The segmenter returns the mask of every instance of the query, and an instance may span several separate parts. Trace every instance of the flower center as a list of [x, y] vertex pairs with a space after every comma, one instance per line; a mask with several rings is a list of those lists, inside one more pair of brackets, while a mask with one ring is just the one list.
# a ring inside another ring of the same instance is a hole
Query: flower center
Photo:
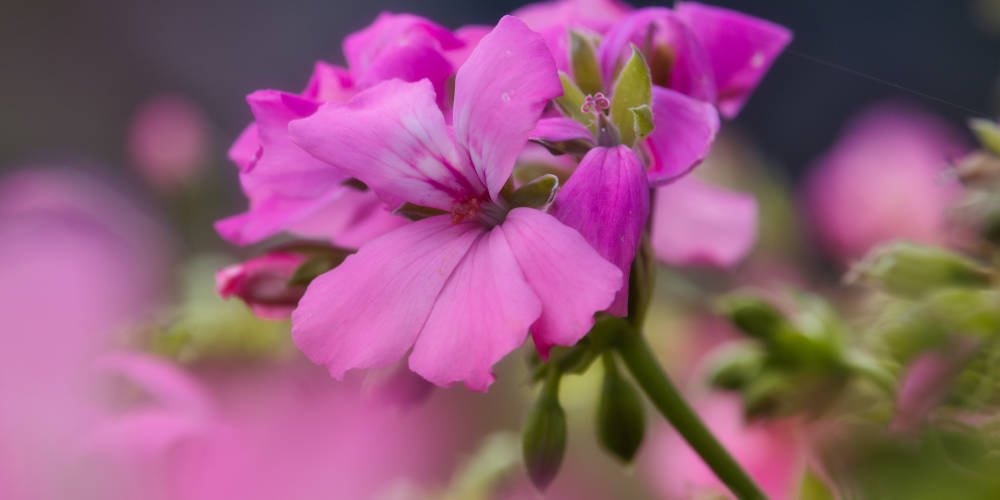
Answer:
[[509, 208], [504, 200], [500, 200], [496, 202], [490, 200], [487, 194], [485, 193], [478, 195], [468, 195], [454, 203], [451, 208], [452, 222], [454, 225], [467, 220], [476, 220], [489, 228], [491, 228], [502, 223], [505, 219]]
[[599, 92], [598, 93], [586, 96], [585, 101], [581, 107], [582, 112], [596, 115], [601, 114], [610, 108], [610, 101], [603, 93]]

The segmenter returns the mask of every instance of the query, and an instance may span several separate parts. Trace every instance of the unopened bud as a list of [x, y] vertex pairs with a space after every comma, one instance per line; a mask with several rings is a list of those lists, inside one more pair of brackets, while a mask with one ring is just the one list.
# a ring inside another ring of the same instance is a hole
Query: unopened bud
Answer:
[[749, 343], [741, 343], [736, 345], [726, 346], [713, 356], [713, 361], [710, 366], [708, 379], [710, 384], [721, 389], [730, 390], [741, 390], [761, 372], [765, 363], [765, 353], [758, 347]]
[[717, 305], [718, 314], [730, 320], [735, 326], [748, 335], [755, 338], [768, 341], [779, 335], [795, 329], [780, 311], [766, 300], [748, 293], [735, 293], [722, 298]]
[[993, 276], [991, 270], [970, 259], [945, 249], [903, 242], [897, 242], [878, 247], [853, 268], [848, 276], [848, 280], [861, 280], [879, 287], [891, 294], [912, 298], [920, 297], [930, 292], [944, 288], [982, 288], [990, 286]]
[[599, 441], [605, 449], [626, 463], [631, 462], [643, 440], [645, 429], [645, 417], [643, 405], [639, 392], [628, 380], [621, 376], [611, 354], [605, 354], [603, 358], [605, 371], [597, 414], [597, 428]]
[[292, 311], [297, 305], [305, 291], [306, 286], [293, 286], [288, 284], [290, 279], [297, 269], [307, 260], [305, 256], [293, 253], [275, 252], [229, 266], [218, 271], [216, 275], [216, 290], [222, 298], [237, 297], [244, 301], [258, 316], [269, 319], [281, 319], [289, 317]]
[[561, 466], [565, 452], [567, 440], [567, 426], [565, 413], [558, 400], [559, 375], [554, 373], [547, 380], [541, 394], [529, 412], [522, 434], [522, 451], [528, 474], [536, 488], [543, 490], [553, 481]]

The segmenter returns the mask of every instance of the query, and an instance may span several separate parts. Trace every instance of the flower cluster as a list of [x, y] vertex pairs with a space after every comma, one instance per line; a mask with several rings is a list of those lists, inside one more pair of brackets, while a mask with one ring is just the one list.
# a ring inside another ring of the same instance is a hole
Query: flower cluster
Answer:
[[[290, 298], [293, 340], [300, 350], [339, 379], [350, 369], [389, 366], [409, 353], [409, 368], [438, 386], [459, 382], [483, 391], [493, 382], [492, 366], [530, 336], [544, 358], [552, 346], [573, 346], [592, 329], [596, 312], [628, 315], [631, 266], [644, 238], [650, 238], [658, 255], [675, 264], [731, 265], [743, 255], [753, 243], [756, 207], [752, 200], [688, 179], [676, 183], [706, 157], [723, 117], [734, 117], [791, 37], [787, 29], [724, 9], [692, 3], [635, 10], [613, 1], [563, 0], [525, 7], [490, 27], [473, 26], [452, 31], [415, 15], [382, 14], [371, 26], [345, 38], [346, 68], [319, 62], [304, 92], [296, 94], [263, 89], [247, 96], [255, 120], [230, 149], [251, 208], [216, 225], [221, 235], [237, 244], [255, 243], [282, 232], [326, 241], [358, 252], [293, 285], [306, 290], [274, 290], [282, 276], [300, 275], [316, 262], [283, 253], [220, 273], [220, 292], [245, 298], [272, 317], [276, 309], [252, 297]], [[540, 144], [549, 150], [545, 169], [529, 168], [518, 159]], [[650, 212], [655, 210], [657, 226], [648, 236]]]

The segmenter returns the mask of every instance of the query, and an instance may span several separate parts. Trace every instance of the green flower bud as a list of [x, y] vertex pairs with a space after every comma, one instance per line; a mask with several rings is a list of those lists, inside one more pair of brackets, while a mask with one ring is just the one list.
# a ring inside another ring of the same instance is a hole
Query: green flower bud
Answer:
[[610, 353], [603, 356], [605, 372], [597, 412], [597, 429], [599, 441], [604, 448], [626, 463], [631, 462], [643, 440], [645, 429], [645, 415], [641, 397], [637, 389], [619, 373], [614, 358]]
[[563, 461], [567, 442], [567, 426], [565, 413], [558, 400], [558, 392], [560, 376], [557, 371], [552, 370], [541, 393], [528, 414], [522, 436], [522, 451], [528, 474], [536, 488], [543, 491], [555, 477]]
[[878, 247], [853, 268], [848, 276], [848, 280], [860, 280], [878, 287], [893, 295], [909, 298], [918, 298], [930, 292], [944, 288], [986, 288], [992, 283], [993, 272], [975, 261], [945, 249], [904, 242], [895, 242]]
[[719, 300], [716, 307], [718, 314], [728, 319], [739, 329], [748, 335], [761, 340], [768, 341], [785, 332], [794, 331], [793, 327], [780, 311], [771, 304], [763, 299], [747, 293], [735, 293], [726, 296]]
[[726, 348], [715, 355], [709, 371], [708, 379], [710, 384], [721, 389], [732, 390], [741, 390], [749, 384], [754, 378], [760, 374], [766, 361], [766, 355], [759, 347], [750, 343], [743, 343]]

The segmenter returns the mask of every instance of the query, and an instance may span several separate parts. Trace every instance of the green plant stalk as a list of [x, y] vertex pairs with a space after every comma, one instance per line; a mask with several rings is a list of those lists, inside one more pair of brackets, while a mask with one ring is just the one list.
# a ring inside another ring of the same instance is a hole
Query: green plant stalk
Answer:
[[648, 397], [661, 413], [736, 497], [742, 500], [767, 500], [767, 497], [757, 485], [714, 436], [683, 398], [669, 379], [640, 333], [634, 329], [621, 334], [617, 347], [620, 354], [633, 377]]

